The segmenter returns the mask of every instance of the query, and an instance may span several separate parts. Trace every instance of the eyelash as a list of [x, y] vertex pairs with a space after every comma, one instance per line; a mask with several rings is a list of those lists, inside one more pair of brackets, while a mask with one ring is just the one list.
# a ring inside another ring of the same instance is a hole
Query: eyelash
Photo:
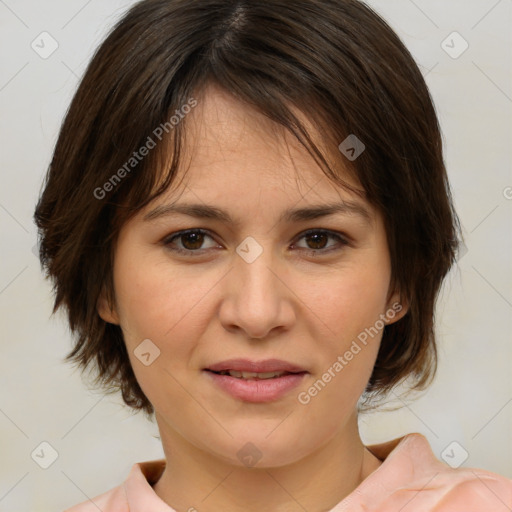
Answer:
[[[340, 250], [349, 245], [349, 241], [338, 233], [329, 230], [321, 229], [310, 229], [301, 234], [299, 240], [313, 234], [322, 234], [337, 240], [339, 246], [326, 249], [310, 249], [300, 248], [298, 249], [305, 252], [311, 256], [316, 256], [330, 253], [334, 251]], [[202, 255], [207, 249], [190, 250], [171, 246], [174, 240], [193, 233], [203, 234], [213, 239], [212, 235], [206, 230], [199, 228], [196, 228], [173, 233], [163, 239], [162, 244], [175, 253], [194, 257]]]

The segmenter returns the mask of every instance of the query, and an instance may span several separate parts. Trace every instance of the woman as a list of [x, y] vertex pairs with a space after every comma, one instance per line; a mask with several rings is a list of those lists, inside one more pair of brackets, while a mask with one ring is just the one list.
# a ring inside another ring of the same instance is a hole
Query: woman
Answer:
[[109, 389], [119, 389], [126, 404], [156, 418], [166, 459], [135, 464], [123, 484], [68, 511], [341, 511], [495, 511], [512, 509], [512, 481], [485, 470], [453, 469], [435, 458], [424, 436], [413, 433], [381, 445], [364, 446], [357, 430], [361, 396], [369, 402], [407, 379], [412, 388], [422, 389], [432, 380], [436, 365], [436, 342], [433, 329], [434, 306], [442, 282], [454, 262], [460, 230], [444, 166], [438, 122], [429, 92], [413, 59], [391, 28], [365, 4], [355, 0], [273, 0], [265, 2], [221, 0], [145, 0], [132, 7], [101, 45], [88, 68], [64, 120], [35, 218], [41, 234], [41, 260], [56, 286], [55, 310], [64, 306], [77, 339], [68, 359], [97, 371], [97, 381]]

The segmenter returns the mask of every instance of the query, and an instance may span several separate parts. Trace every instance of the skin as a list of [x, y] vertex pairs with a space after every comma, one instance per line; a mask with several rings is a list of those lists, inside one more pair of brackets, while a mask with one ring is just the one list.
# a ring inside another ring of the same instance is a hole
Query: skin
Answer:
[[[311, 387], [363, 331], [400, 300], [389, 289], [391, 270], [383, 220], [370, 204], [329, 181], [306, 150], [287, 131], [279, 135], [270, 121], [217, 88], [209, 86], [187, 118], [187, 141], [183, 183], [151, 203], [123, 226], [116, 247], [114, 265], [115, 304], [111, 308], [102, 296], [97, 307], [102, 319], [121, 326], [137, 381], [154, 407], [167, 464], [153, 490], [176, 511], [197, 511], [260, 512], [324, 511], [334, 507], [382, 463], [364, 447], [358, 431], [357, 402], [368, 381], [376, 359], [382, 332], [373, 338], [308, 404], [301, 404], [296, 396]], [[210, 364], [236, 356], [256, 360], [279, 358], [299, 365], [309, 371], [300, 386], [275, 402], [255, 404], [235, 399], [213, 385], [202, 370]], [[320, 219], [288, 223], [277, 221], [282, 210], [340, 201], [358, 201], [371, 213], [371, 223], [354, 214], [337, 214]], [[146, 213], [171, 201], [205, 203], [227, 210], [240, 224], [180, 215], [143, 220]], [[254, 238], [264, 251], [250, 264], [235, 251], [248, 235]], [[159, 348], [161, 354], [146, 367], [133, 352], [147, 338]], [[250, 441], [262, 455], [256, 466], [246, 467], [236, 454]], [[330, 230], [348, 238], [347, 246], [332, 237], [316, 240], [302, 234], [312, 228]], [[181, 236], [166, 246], [169, 235], [193, 227], [210, 231], [201, 241]], [[200, 256], [176, 254], [171, 247], [200, 251]], [[406, 306], [387, 324], [398, 320], [407, 312]], [[342, 175], [352, 184], [356, 184], [342, 168]], [[340, 153], [337, 168], [344, 158]]]

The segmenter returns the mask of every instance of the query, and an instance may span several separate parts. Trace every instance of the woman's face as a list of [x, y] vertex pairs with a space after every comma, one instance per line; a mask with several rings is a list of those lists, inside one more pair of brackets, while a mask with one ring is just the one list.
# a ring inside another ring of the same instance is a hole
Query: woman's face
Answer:
[[[115, 309], [111, 312], [103, 300], [98, 303], [102, 319], [120, 324], [136, 378], [155, 410], [162, 438], [182, 443], [239, 466], [258, 459], [258, 466], [277, 466], [291, 463], [311, 454], [338, 436], [353, 435], [357, 402], [369, 379], [379, 348], [385, 314], [391, 324], [403, 315], [396, 294], [389, 299], [390, 263], [383, 222], [371, 205], [330, 182], [306, 151], [287, 133], [284, 140], [272, 131], [269, 121], [218, 90], [210, 87], [187, 119], [187, 162], [191, 163], [180, 186], [160, 197], [123, 226], [117, 243], [114, 267]], [[304, 215], [310, 209], [346, 204], [330, 215]], [[254, 371], [258, 376], [236, 373], [221, 376], [208, 369]], [[198, 205], [187, 213], [170, 210], [170, 206]], [[270, 371], [291, 372], [268, 380]], [[177, 232], [201, 229], [181, 236]]]

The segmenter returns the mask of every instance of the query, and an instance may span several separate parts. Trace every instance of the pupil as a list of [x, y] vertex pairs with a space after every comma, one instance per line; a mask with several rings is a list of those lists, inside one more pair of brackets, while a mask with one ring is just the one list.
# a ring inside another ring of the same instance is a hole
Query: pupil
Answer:
[[[316, 234], [308, 235], [308, 239], [310, 240], [312, 239], [314, 240], [313, 244], [318, 243], [318, 239], [322, 240], [325, 242], [326, 236], [326, 234], [322, 233], [318, 233]], [[320, 244], [321, 247], [312, 247], [316, 249], [323, 248], [325, 245], [325, 243], [321, 243]]]
[[[192, 233], [188, 233], [184, 235], [183, 236], [183, 241], [186, 241], [183, 244], [186, 248], [191, 250], [193, 249], [197, 249], [201, 247], [203, 239], [202, 238], [204, 235], [201, 233], [196, 232]], [[192, 240], [192, 244], [188, 243], [189, 240]]]

